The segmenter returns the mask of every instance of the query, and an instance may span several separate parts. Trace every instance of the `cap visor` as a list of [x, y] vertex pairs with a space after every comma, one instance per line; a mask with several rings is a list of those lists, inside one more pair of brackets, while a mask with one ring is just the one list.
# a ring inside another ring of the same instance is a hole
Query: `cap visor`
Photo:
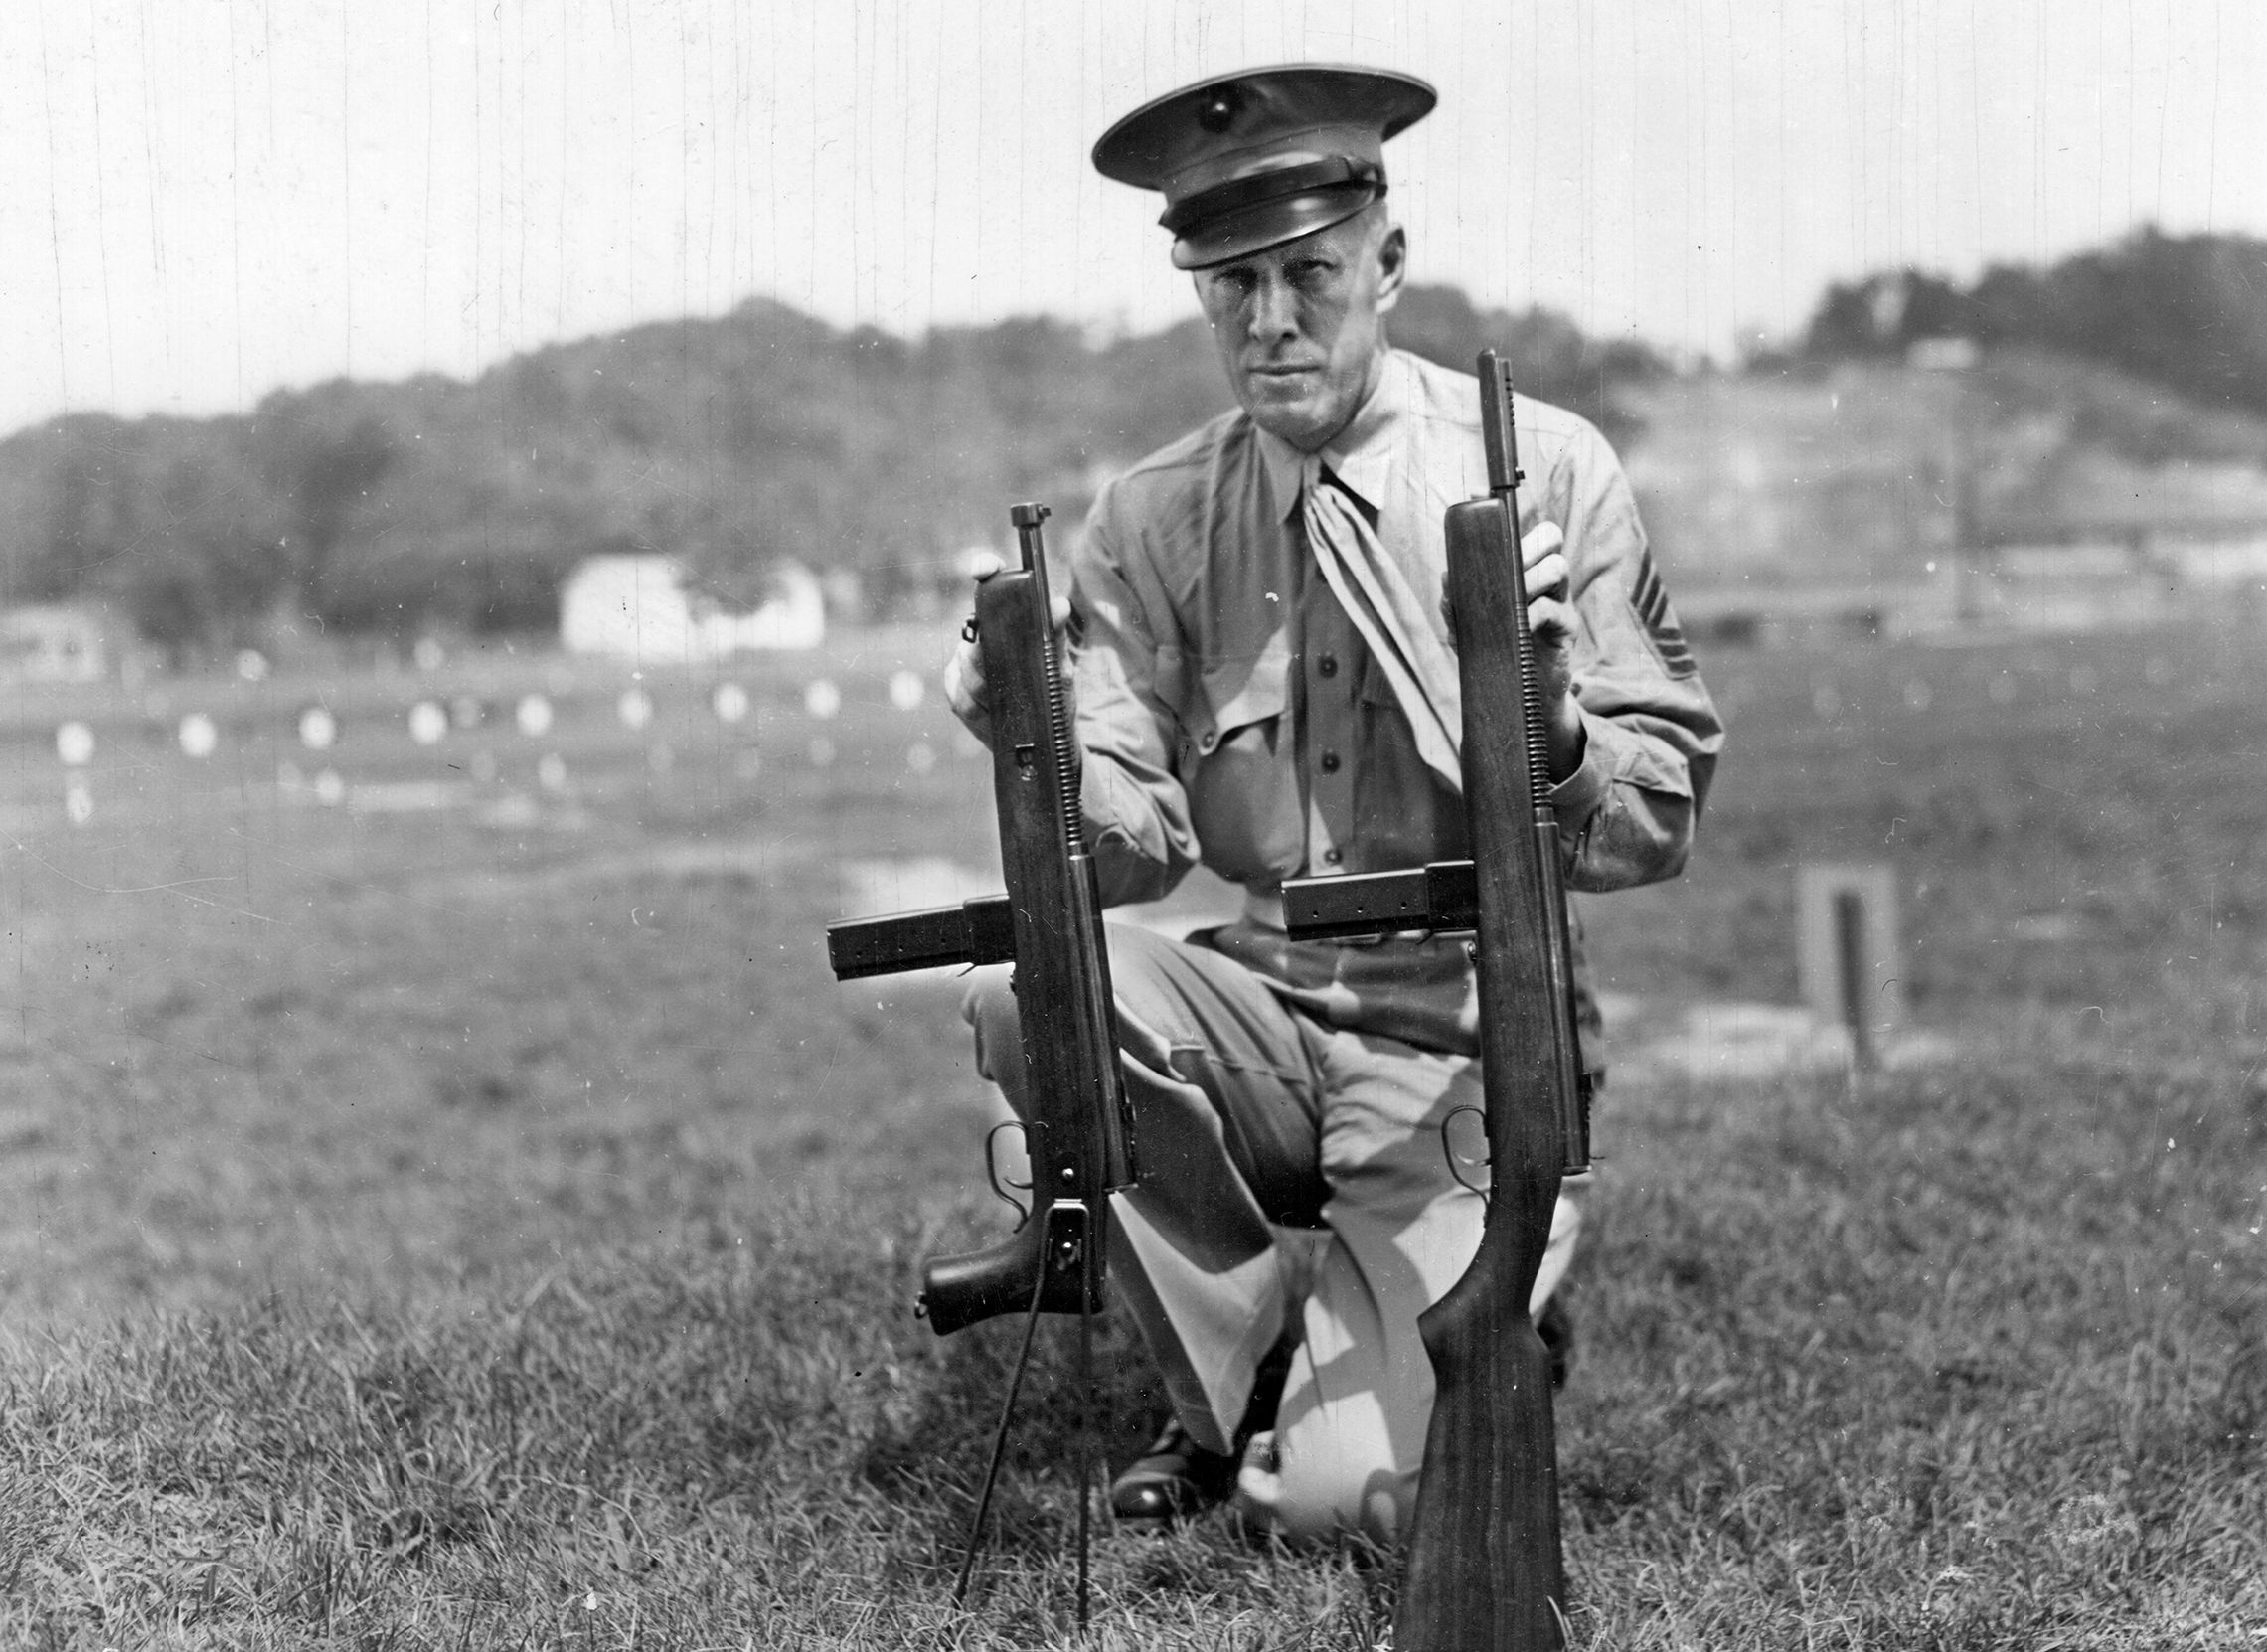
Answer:
[[1175, 267], [1185, 270], [1198, 270], [1251, 255], [1343, 223], [1382, 196], [1383, 191], [1366, 183], [1358, 187], [1327, 190], [1272, 201], [1196, 226], [1176, 242], [1171, 257]]

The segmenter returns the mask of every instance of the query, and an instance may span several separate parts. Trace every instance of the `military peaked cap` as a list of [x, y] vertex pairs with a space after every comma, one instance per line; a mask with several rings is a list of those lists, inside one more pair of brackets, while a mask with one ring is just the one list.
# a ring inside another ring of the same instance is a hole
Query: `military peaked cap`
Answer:
[[1097, 142], [1091, 156], [1098, 171], [1115, 181], [1164, 192], [1167, 208], [1159, 223], [1175, 235], [1174, 264], [1194, 270], [1250, 254], [1343, 222], [1385, 194], [1382, 143], [1429, 113], [1437, 99], [1433, 87], [1417, 78], [1388, 71], [1334, 65], [1289, 65], [1218, 76], [1158, 97], [1119, 120]]

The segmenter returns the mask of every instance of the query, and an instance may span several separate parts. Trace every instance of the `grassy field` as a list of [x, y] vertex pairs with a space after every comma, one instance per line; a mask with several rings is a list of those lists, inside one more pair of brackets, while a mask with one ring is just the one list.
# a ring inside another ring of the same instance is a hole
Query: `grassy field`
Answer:
[[[892, 705], [891, 674], [941, 659], [942, 635], [891, 631], [739, 674], [752, 714], [720, 722], [708, 677], [654, 676], [650, 727], [623, 726], [618, 674], [508, 656], [407, 675], [11, 698], [0, 730], [0, 1647], [1020, 1647], [1070, 1642], [1068, 1338], [1045, 1335], [975, 1610], [948, 1604], [959, 1531], [1013, 1341], [1005, 1325], [939, 1342], [907, 1310], [918, 1258], [996, 1230], [976, 1159], [989, 1112], [947, 980], [831, 985], [820, 936], [852, 898], [928, 902], [952, 865], [973, 890], [990, 878], [988, 775], [936, 704]], [[1707, 656], [1734, 738], [1689, 878], [1586, 907], [1601, 976], [1648, 1022], [1706, 999], [1794, 999], [1793, 869], [1808, 859], [1887, 859], [1903, 886], [1913, 1015], [1959, 1054], [1893, 1074], [1711, 1086], [1665, 1076], [1608, 1092], [1593, 1236], [1573, 1284], [1584, 1340], [1559, 1426], [1577, 1639], [1587, 1648], [2267, 1647], [2267, 645], [2228, 631]], [[1208, 1522], [1168, 1540], [1101, 1538], [1096, 1646], [1346, 1649], [1385, 1639], [1391, 1574], [1368, 1556], [1265, 1553]], [[1158, 1391], [1131, 1350], [1103, 1361], [1112, 1455], [1123, 1461], [1155, 1422]], [[94, 732], [84, 825], [69, 824], [54, 732], [69, 717]], [[487, 715], [426, 747], [405, 735], [408, 706], [477, 699]], [[300, 748], [298, 714], [320, 701], [339, 722], [333, 748]], [[184, 756], [174, 728], [196, 710], [221, 728], [210, 757]], [[814, 718], [803, 693], [816, 674], [840, 685], [840, 715]], [[531, 691], [556, 708], [541, 740], [512, 721]]]

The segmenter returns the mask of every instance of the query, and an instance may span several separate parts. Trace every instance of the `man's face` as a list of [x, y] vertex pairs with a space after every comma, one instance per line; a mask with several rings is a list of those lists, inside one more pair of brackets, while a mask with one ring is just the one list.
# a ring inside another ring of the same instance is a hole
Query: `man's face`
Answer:
[[1401, 282], [1404, 243], [1399, 227], [1384, 225], [1373, 210], [1293, 242], [1196, 272], [1195, 283], [1232, 392], [1253, 422], [1306, 452], [1321, 448], [1346, 425], [1371, 390], [1381, 367], [1384, 345], [1382, 317], [1390, 309]]

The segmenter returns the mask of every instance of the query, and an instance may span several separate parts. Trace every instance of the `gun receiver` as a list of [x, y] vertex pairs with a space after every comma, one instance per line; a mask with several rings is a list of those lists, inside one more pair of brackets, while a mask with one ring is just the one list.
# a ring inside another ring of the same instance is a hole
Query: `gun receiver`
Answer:
[[1297, 937], [1476, 927], [1481, 1057], [1492, 1182], [1482, 1240], [1468, 1271], [1418, 1322], [1437, 1382], [1393, 1641], [1407, 1652], [1486, 1647], [1491, 1652], [1554, 1652], [1566, 1643], [1555, 1444], [1547, 1356], [1529, 1311], [1562, 1176], [1587, 1169], [1586, 1095], [1573, 1023], [1570, 958], [1542, 713], [1535, 675], [1517, 512], [1518, 465], [1509, 371], [1492, 350], [1479, 358], [1491, 495], [1452, 506], [1445, 517], [1449, 587], [1456, 626], [1464, 724], [1461, 751], [1473, 859], [1391, 874], [1293, 880], [1283, 886], [1287, 928]]

